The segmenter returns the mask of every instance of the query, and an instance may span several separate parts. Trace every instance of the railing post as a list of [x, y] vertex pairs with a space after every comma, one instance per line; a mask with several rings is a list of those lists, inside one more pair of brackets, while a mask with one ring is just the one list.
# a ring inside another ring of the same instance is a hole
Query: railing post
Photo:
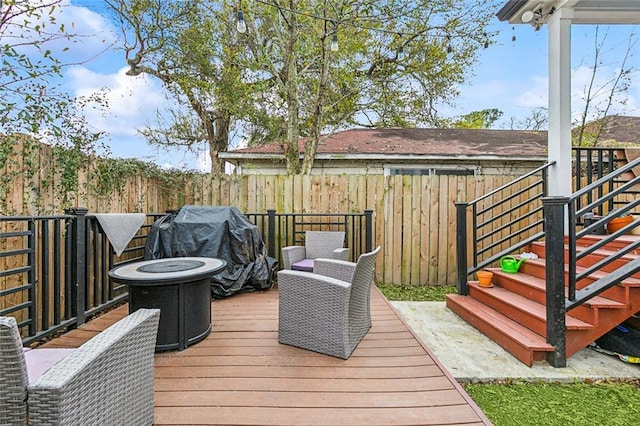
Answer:
[[[27, 273], [27, 280], [29, 285], [27, 293], [29, 302], [28, 315], [30, 320], [29, 327], [29, 336], [35, 335], [37, 331], [38, 313], [40, 309], [37, 305], [36, 288], [38, 280], [37, 278], [38, 274], [36, 268], [37, 237], [36, 236], [37, 231], [36, 226], [36, 222], [30, 219], [27, 223], [28, 230], [27, 245], [29, 250], [28, 257], [28, 262], [29, 269]], [[47, 308], [48, 299], [43, 296], [42, 301], [43, 308]], [[43, 232], [43, 245], [47, 238]], [[41, 292], [45, 289], [47, 285], [42, 285]], [[42, 264], [43, 268], [47, 268], [48, 264]]]
[[456, 209], [456, 246], [457, 268], [457, 290], [459, 295], [469, 295], [467, 267], [467, 234], [466, 211], [468, 204], [466, 203], [459, 203], [455, 203]]
[[553, 353], [547, 353], [547, 362], [554, 367], [566, 367], [566, 359], [565, 286], [564, 252], [565, 207], [570, 199], [561, 196], [543, 197], [544, 230], [546, 235], [545, 248], [546, 274], [546, 328], [547, 342], [555, 348]]
[[364, 210], [365, 218], [365, 252], [367, 253], [373, 251], [373, 219], [372, 221], [373, 214], [373, 210]]
[[71, 238], [72, 240], [70, 256], [65, 260], [71, 263], [67, 269], [71, 271], [71, 314], [76, 317], [76, 326], [84, 325], [86, 317], [85, 313], [86, 309], [85, 300], [86, 278], [86, 231], [87, 233], [86, 220], [87, 208], [79, 207], [65, 210], [66, 214], [75, 216], [72, 226]]
[[267, 253], [269, 257], [276, 258], [275, 247], [275, 243], [276, 239], [275, 235], [276, 231], [275, 229], [276, 217], [276, 209], [267, 209], [268, 221], [268, 232], [267, 236], [268, 246]]

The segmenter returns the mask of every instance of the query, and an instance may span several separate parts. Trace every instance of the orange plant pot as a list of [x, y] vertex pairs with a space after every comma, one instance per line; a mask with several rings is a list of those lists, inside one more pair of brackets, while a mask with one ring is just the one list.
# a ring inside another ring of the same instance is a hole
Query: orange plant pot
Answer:
[[626, 216], [614, 218], [609, 221], [606, 226], [608, 234], [611, 234], [615, 232], [629, 224], [633, 221], [633, 216]]
[[493, 272], [487, 271], [482, 270], [477, 272], [478, 284], [482, 287], [491, 287], [492, 285]]

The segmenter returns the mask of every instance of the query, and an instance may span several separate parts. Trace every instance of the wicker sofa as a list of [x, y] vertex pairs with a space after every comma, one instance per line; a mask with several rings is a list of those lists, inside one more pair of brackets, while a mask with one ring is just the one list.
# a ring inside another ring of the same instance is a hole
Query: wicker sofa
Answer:
[[[108, 425], [112, 424], [145, 425], [153, 423], [154, 409], [154, 354], [160, 311], [156, 309], [140, 309], [116, 323], [78, 348], [62, 355], [59, 349], [34, 349], [25, 353], [15, 319], [10, 317], [0, 317], [0, 417], [3, 424]], [[49, 356], [60, 359], [38, 377], [28, 377], [35, 370], [29, 366], [31, 352], [36, 353], [41, 361]]]
[[287, 270], [299, 270], [309, 272], [313, 272], [314, 260], [318, 258], [325, 258], [349, 261], [349, 249], [343, 247], [344, 244], [345, 232], [339, 231], [305, 231], [305, 246], [289, 246], [282, 248], [282, 254], [283, 268]]
[[371, 284], [373, 280], [376, 258], [381, 247], [377, 247], [374, 251], [361, 255], [356, 263], [330, 259], [316, 259], [313, 273], [289, 270], [278, 271], [279, 311], [279, 342], [285, 344], [345, 359], [349, 358], [355, 348], [371, 327], [370, 300]]

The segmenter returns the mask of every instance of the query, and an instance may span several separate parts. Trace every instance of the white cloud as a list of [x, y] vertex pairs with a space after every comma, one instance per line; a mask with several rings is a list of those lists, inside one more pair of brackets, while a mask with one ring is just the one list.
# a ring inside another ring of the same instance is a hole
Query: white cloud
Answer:
[[[585, 108], [589, 85], [592, 84], [592, 90], [588, 119], [592, 119], [601, 115], [609, 98], [612, 84], [619, 70], [613, 67], [601, 66], [592, 83], [591, 81], [593, 72], [588, 66], [580, 66], [572, 70], [571, 76], [572, 116], [575, 121], [583, 114]], [[532, 76], [527, 81], [527, 90], [513, 97], [513, 103], [515, 107], [532, 109], [541, 107], [546, 108], [548, 104], [548, 77]], [[638, 99], [640, 98], [640, 85], [638, 85], [638, 71], [630, 80], [632, 85], [627, 90], [617, 94], [607, 113], [609, 115], [617, 114], [626, 115], [640, 115], [640, 111]], [[514, 84], [505, 85], [511, 88], [511, 93], [517, 92]]]
[[546, 77], [532, 76], [526, 83], [527, 90], [520, 94], [515, 96], [514, 103], [517, 106], [527, 108], [532, 108], [547, 107], [548, 99], [548, 80]]
[[[72, 5], [69, 0], [63, 0], [55, 7], [50, 7], [48, 1], [40, 0], [30, 0], [33, 5], [40, 8], [37, 13], [30, 15], [23, 14], [13, 19], [14, 26], [8, 25], [3, 29], [2, 36], [10, 37], [18, 30], [20, 39], [26, 39], [21, 48], [24, 53], [42, 56], [39, 49], [52, 51], [54, 57], [63, 65], [83, 63], [91, 60], [104, 51], [108, 50], [118, 42], [115, 27], [104, 17], [86, 8]], [[37, 42], [38, 49], [29, 44], [29, 41]]]
[[87, 8], [70, 5], [69, 1], [65, 0], [62, 7], [58, 9], [61, 13], [57, 19], [57, 24], [64, 24], [67, 32], [78, 35], [77, 40], [72, 46], [72, 50], [74, 54], [83, 53], [94, 55], [111, 46], [118, 41], [116, 29], [111, 22], [101, 15], [94, 12]]
[[636, 85], [638, 72], [629, 79], [630, 87], [626, 90], [621, 90], [624, 80], [618, 83], [611, 105], [607, 105], [612, 94], [613, 85], [618, 75], [620, 70], [615, 67], [600, 65], [594, 77], [592, 68], [585, 66], [581, 66], [573, 70], [572, 77], [572, 110], [574, 118], [582, 117], [587, 100], [589, 101], [588, 119], [593, 119], [603, 114], [612, 115], [616, 114], [625, 115], [637, 115], [640, 111], [638, 107], [637, 97], [640, 86]]
[[107, 111], [85, 109], [88, 121], [97, 128], [110, 134], [115, 137], [136, 135], [136, 129], [144, 127], [155, 114], [157, 109], [168, 102], [164, 95], [164, 91], [160, 83], [151, 77], [143, 75], [133, 77], [125, 75], [127, 67], [122, 68], [113, 74], [105, 74], [92, 71], [85, 67], [72, 67], [66, 74], [67, 84], [74, 95], [80, 97], [88, 97], [95, 93], [103, 92], [107, 103]]

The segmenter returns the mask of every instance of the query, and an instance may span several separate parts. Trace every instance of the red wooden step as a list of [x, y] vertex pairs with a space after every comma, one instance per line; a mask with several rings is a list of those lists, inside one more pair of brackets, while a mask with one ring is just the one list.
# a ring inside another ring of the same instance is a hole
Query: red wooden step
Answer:
[[553, 347], [547, 343], [544, 338], [499, 312], [470, 297], [451, 294], [446, 296], [446, 306], [477, 329], [490, 338], [523, 363], [531, 367], [534, 361], [542, 361], [546, 359], [546, 353], [554, 351]]
[[[601, 296], [622, 303], [628, 303], [628, 290], [624, 287], [636, 287], [640, 284], [640, 280], [633, 278], [627, 278], [618, 285], [611, 288], [602, 293]], [[519, 273], [533, 276], [545, 281], [546, 270], [545, 259], [530, 259], [524, 262], [521, 267]], [[577, 283], [577, 289], [583, 288], [606, 275], [605, 271], [597, 271], [586, 277]], [[568, 268], [565, 264], [565, 286], [568, 282]], [[576, 267], [577, 272], [584, 271], [585, 267]]]
[[[536, 253], [540, 258], [526, 260], [515, 275], [507, 273], [498, 268], [486, 268], [494, 273], [492, 288], [481, 287], [475, 282], [469, 282], [469, 296], [447, 295], [447, 307], [504, 348], [522, 362], [530, 367], [534, 361], [544, 361], [547, 353], [554, 350], [543, 337], [546, 333], [546, 267], [544, 243], [535, 243], [527, 250]], [[640, 310], [640, 274], [629, 278], [576, 307], [565, 316], [566, 326], [566, 357], [571, 356], [617, 325]], [[589, 254], [579, 261], [576, 270], [580, 273], [633, 241], [637, 241], [640, 236], [623, 236], [605, 247]], [[640, 255], [640, 250], [635, 253], [630, 253], [600, 271], [591, 273], [577, 284], [578, 290], [602, 278], [607, 277], [609, 272], [625, 266], [629, 262], [636, 262]], [[578, 252], [604, 237], [592, 235], [581, 239], [577, 247]], [[567, 282], [568, 266], [565, 264], [565, 287]], [[565, 246], [565, 263], [568, 257]]]
[[[545, 281], [536, 277], [522, 273], [512, 274], [504, 273], [498, 268], [489, 269], [494, 273], [493, 282], [497, 285], [512, 292], [543, 305], [546, 305], [546, 294]], [[580, 307], [573, 309], [570, 313], [572, 316], [593, 325], [598, 325], [600, 310], [605, 309], [624, 309], [627, 305], [624, 303], [601, 296], [595, 296]]]
[[[619, 250], [636, 241], [640, 239], [639, 235], [626, 234], [618, 237], [613, 241], [606, 244], [604, 248], [611, 250]], [[604, 238], [609, 237], [606, 235], [587, 235], [582, 237], [577, 241], [577, 245], [588, 246], [592, 245], [598, 242]], [[568, 242], [566, 238], [565, 237], [565, 242]], [[639, 252], [635, 254], [640, 254]]]
[[[498, 268], [487, 268], [494, 273], [493, 282], [501, 287], [542, 304], [546, 304], [546, 285], [545, 280], [534, 276], [523, 273], [512, 274], [503, 272]], [[597, 296], [586, 303], [594, 307], [607, 308], [622, 308], [626, 304], [605, 297]]]
[[[593, 265], [612, 255], [616, 254], [615, 250], [599, 249], [598, 250], [578, 260], [577, 265], [584, 267], [588, 267]], [[638, 258], [638, 254], [631, 254], [629, 253], [622, 256], [618, 259], [600, 268], [604, 271], [611, 272], [623, 266], [630, 261]], [[565, 246], [565, 263], [568, 263], [568, 246]], [[630, 277], [640, 281], [640, 271]], [[585, 248], [582, 247], [577, 247], [578, 253]], [[628, 281], [629, 284], [634, 281]]]
[[[502, 313], [517, 322], [542, 336], [546, 335], [546, 306], [503, 288], [496, 286], [489, 288], [484, 288], [472, 283], [469, 287], [470, 289], [470, 296], [482, 303]], [[593, 325], [566, 314], [565, 319], [567, 330], [587, 330], [593, 328]]]
[[[610, 253], [618, 251], [626, 247], [631, 243], [640, 239], [640, 236], [636, 235], [622, 235], [615, 240], [609, 243], [602, 248], [594, 252], [594, 254], [603, 253]], [[576, 244], [577, 251], [590, 246], [598, 242], [606, 236], [598, 235], [589, 235], [579, 239]], [[529, 249], [541, 258], [545, 257], [545, 242], [534, 242]], [[640, 255], [640, 249], [636, 249], [635, 252], [628, 253], [625, 257], [631, 257]], [[568, 247], [566, 239], [565, 241], [565, 249]]]

